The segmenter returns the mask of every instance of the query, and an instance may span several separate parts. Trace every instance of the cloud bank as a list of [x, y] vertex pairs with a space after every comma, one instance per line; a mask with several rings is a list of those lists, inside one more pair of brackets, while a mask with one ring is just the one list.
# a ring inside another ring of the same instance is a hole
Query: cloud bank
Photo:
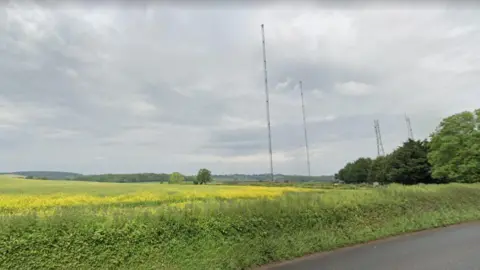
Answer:
[[376, 149], [373, 119], [379, 119], [386, 152], [390, 151], [408, 137], [403, 114], [409, 114], [416, 138], [428, 137], [443, 116], [478, 106], [480, 76], [480, 12], [436, 6], [422, 9], [360, 7], [353, 9], [328, 9], [305, 5], [293, 9], [280, 5], [247, 7], [210, 5], [203, 8], [142, 3], [137, 6], [125, 3], [96, 5], [90, 4], [44, 5], [21, 1], [2, 5], [0, 15], [0, 171], [29, 170], [68, 170], [83, 173], [126, 172], [178, 172], [193, 173], [201, 167], [208, 167], [215, 173], [263, 173], [269, 170], [260, 24], [265, 24], [270, 93], [274, 170], [279, 173], [306, 174], [305, 156], [298, 80], [303, 81], [311, 154], [312, 175], [331, 174], [357, 156], [375, 156]]

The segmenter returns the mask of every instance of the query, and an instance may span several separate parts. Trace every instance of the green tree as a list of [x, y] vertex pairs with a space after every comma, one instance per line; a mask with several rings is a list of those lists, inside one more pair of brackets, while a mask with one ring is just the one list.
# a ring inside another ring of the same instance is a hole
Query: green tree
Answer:
[[417, 141], [409, 139], [401, 146], [396, 149], [390, 156], [388, 162], [388, 168], [387, 177], [389, 181], [408, 185], [422, 183], [433, 183], [435, 182], [431, 175], [431, 166], [427, 159], [428, 149], [428, 143], [426, 140], [422, 141]]
[[185, 181], [185, 177], [181, 174], [177, 172], [173, 172], [170, 176], [169, 180], [169, 184], [177, 184], [181, 183]]
[[363, 157], [358, 159], [354, 162], [352, 170], [350, 173], [356, 183], [363, 183], [368, 182], [368, 178], [370, 169], [372, 165], [372, 159]]
[[480, 108], [472, 112], [466, 111], [448, 117], [443, 120], [431, 136], [430, 149], [428, 156], [429, 161], [432, 165], [432, 177], [440, 179], [448, 179], [452, 181], [469, 183], [480, 182]]
[[389, 178], [388, 179], [389, 163], [390, 154], [386, 156], [379, 156], [372, 161], [369, 178], [368, 182], [372, 183], [375, 182], [383, 183], [387, 183], [391, 182]]
[[334, 177], [336, 180], [340, 180], [344, 182], [348, 182], [350, 177], [349, 173], [350, 173], [351, 168], [353, 164], [350, 162], [348, 162], [343, 168], [339, 170], [339, 172], [334, 175]]
[[197, 174], [196, 181], [200, 184], [205, 184], [212, 181], [213, 180], [211, 174], [211, 172], [207, 169], [203, 168], [199, 170]]
[[370, 158], [362, 158], [364, 157], [358, 159], [352, 163], [352, 162], [347, 163], [344, 168], [341, 169], [335, 176], [338, 180], [342, 180], [346, 183], [362, 183], [367, 182], [372, 161]]

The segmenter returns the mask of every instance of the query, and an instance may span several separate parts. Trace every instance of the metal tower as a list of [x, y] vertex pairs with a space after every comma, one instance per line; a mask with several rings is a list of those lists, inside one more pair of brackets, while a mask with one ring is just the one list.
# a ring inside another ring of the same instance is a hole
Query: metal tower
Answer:
[[303, 85], [301, 80], [299, 83], [299, 84], [301, 96], [302, 108], [303, 118], [304, 130], [305, 144], [306, 150], [307, 164], [308, 172], [308, 176], [311, 176], [310, 164], [309, 151], [308, 143], [307, 130], [306, 120], [305, 111], [304, 101], [303, 94]]
[[268, 89], [267, 68], [266, 52], [265, 43], [264, 26], [262, 23], [261, 28], [262, 37], [263, 53], [264, 75], [265, 90], [266, 98], [266, 107], [267, 121], [268, 133], [269, 145], [270, 165], [270, 169], [271, 179], [272, 183], [274, 181], [273, 164], [272, 152], [271, 135], [270, 113], [269, 108], [269, 94]]
[[405, 120], [407, 125], [408, 133], [408, 137], [409, 139], [414, 140], [414, 137], [412, 129], [411, 124], [410, 118], [405, 114]]
[[379, 120], [374, 120], [374, 126], [376, 135], [377, 149], [377, 155], [380, 156], [384, 156], [385, 154], [382, 140], [381, 135], [380, 129]]

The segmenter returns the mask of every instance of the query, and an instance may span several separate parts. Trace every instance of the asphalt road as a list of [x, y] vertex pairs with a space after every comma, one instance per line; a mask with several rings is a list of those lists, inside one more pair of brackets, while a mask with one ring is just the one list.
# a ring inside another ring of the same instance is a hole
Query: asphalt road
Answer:
[[480, 223], [476, 222], [420, 232], [373, 242], [367, 244], [344, 248], [330, 252], [316, 254], [287, 262], [266, 266], [259, 269], [284, 270], [389, 270], [462, 270], [480, 270]]

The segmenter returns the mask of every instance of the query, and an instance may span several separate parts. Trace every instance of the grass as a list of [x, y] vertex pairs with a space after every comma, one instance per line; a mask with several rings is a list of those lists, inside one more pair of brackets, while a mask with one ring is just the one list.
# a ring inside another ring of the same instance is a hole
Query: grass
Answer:
[[[93, 203], [85, 201], [80, 204], [40, 207], [26, 204], [16, 212], [6, 208], [0, 209], [0, 269], [246, 269], [274, 261], [289, 259], [307, 254], [415, 230], [480, 219], [480, 185], [467, 185], [455, 184], [405, 187], [397, 185], [374, 189], [307, 189], [288, 187], [201, 186], [182, 186], [151, 184], [119, 184], [56, 182], [0, 178], [0, 202], [5, 203], [16, 196], [39, 197], [49, 201], [57, 192], [62, 192], [61, 198], [73, 197], [90, 192], [90, 196], [106, 200], [127, 194], [152, 194], [160, 198], [153, 204], [143, 203], [133, 206], [128, 203]], [[175, 191], [185, 195], [182, 200], [166, 200], [168, 192]], [[188, 197], [193, 191], [208, 195], [201, 197]], [[241, 194], [257, 192], [248, 196], [234, 196], [225, 194]]]

